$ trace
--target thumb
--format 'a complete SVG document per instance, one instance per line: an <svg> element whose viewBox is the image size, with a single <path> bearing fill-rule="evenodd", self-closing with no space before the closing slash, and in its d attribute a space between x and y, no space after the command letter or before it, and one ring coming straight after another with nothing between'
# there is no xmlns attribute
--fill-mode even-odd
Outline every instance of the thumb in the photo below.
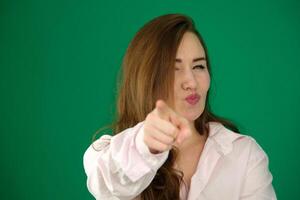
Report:
<svg viewBox="0 0 300 200"><path fill-rule="evenodd" d="M191 136L191 130L189 129L183 129L185 130L181 130L177 136L176 141L177 144L181 144L184 140L190 136Z"/></svg>
<svg viewBox="0 0 300 200"><path fill-rule="evenodd" d="M177 117L178 122L177 126L179 129L180 130L178 134L176 139L176 143L181 144L184 140L192 135L192 130L189 123L185 118L181 117L179 117L179 120Z"/></svg>

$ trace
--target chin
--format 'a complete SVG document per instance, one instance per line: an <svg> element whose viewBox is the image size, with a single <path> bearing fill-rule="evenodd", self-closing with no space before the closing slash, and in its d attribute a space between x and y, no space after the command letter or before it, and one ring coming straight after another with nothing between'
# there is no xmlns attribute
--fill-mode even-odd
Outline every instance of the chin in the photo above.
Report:
<svg viewBox="0 0 300 200"><path fill-rule="evenodd" d="M204 108L200 106L196 109L195 108L193 109L186 109L186 107L182 106L184 107L180 107L180 109L176 110L175 111L179 113L181 116L185 118L189 121L194 121L201 116L204 110Z"/></svg>
<svg viewBox="0 0 300 200"><path fill-rule="evenodd" d="M189 121L194 121L198 118L200 117L203 112L199 112L195 113L185 113L183 116Z"/></svg>

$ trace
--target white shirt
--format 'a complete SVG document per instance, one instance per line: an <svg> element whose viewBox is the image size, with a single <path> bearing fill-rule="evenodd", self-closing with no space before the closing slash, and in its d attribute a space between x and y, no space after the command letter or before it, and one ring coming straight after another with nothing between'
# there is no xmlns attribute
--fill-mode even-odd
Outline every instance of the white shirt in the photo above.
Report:
<svg viewBox="0 0 300 200"><path fill-rule="evenodd" d="M228 129L218 122L209 122L210 131L198 163L197 169L191 180L189 191L185 191L182 187L180 191L180 198L183 200L276 200L276 195L272 183L273 177L269 170L269 160L267 155L259 145L252 137L236 133ZM136 126L129 128L114 136L104 135L94 142L93 145L98 151L93 150L92 145L86 150L84 157L84 167L87 178L87 186L89 191L96 199L103 200L126 200L139 199L139 195L151 182L157 171L167 159L169 151L158 154L152 154L143 141L143 126L144 122L140 122Z"/></svg>

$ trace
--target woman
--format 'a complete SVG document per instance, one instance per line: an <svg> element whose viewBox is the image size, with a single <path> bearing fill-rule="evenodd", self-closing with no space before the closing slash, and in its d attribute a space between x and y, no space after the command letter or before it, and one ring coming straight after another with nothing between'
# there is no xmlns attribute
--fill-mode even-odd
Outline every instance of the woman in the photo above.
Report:
<svg viewBox="0 0 300 200"><path fill-rule="evenodd" d="M209 110L209 92L211 73L206 47L192 20L186 16L178 14L168 14L154 19L140 29L128 47L123 63L123 75L117 104L118 108L118 118L113 127L114 136L104 135L94 142L86 151L84 157L84 166L87 177L87 186L92 195L97 199L118 199L123 200L136 199L149 200L204 199L217 200L224 199L233 200L242 199L246 200L277 199L272 184L272 176L268 167L268 157L262 149L253 138L238 133L238 129L230 122L215 115Z"/></svg>

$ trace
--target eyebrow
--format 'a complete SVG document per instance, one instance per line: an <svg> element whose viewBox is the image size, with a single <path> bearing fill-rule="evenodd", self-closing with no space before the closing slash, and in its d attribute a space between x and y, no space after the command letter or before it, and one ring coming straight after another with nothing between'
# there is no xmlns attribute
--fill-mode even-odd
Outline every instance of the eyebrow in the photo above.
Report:
<svg viewBox="0 0 300 200"><path fill-rule="evenodd" d="M206 60L206 58L204 57L197 57L199 58L195 58L194 57L193 62L201 61L202 60ZM182 59L177 58L176 57L175 62L177 62L181 63L182 61Z"/></svg>

